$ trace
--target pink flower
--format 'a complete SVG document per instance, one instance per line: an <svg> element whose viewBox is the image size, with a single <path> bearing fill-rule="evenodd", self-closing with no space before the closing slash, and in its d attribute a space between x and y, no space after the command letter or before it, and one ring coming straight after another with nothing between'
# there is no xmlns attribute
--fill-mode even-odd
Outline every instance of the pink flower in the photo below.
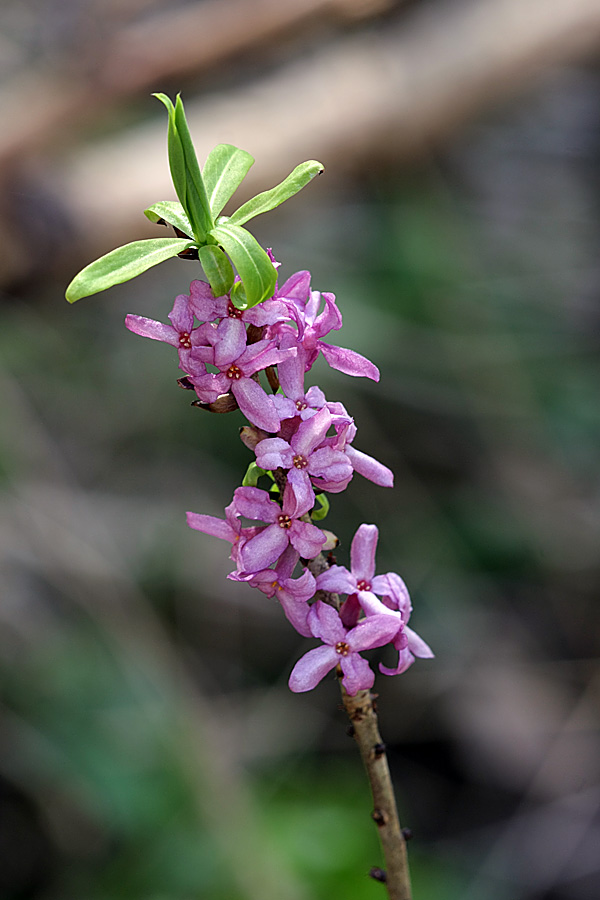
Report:
<svg viewBox="0 0 600 900"><path fill-rule="evenodd" d="M258 465L265 470L273 470L279 468L289 470L287 476L288 484L292 486L297 502L311 508L314 503L314 493L311 483L311 477L319 477L332 484L345 483L352 477L352 468L345 454L328 446L320 447L331 424L332 416L325 406L310 418L300 423L295 433L288 442L280 438L268 438L258 443L255 450Z"/></svg>
<svg viewBox="0 0 600 900"><path fill-rule="evenodd" d="M279 559L275 567L265 569L250 575L245 575L235 572L227 576L232 580L245 582L251 586L259 589L270 598L275 597L281 605L287 618L296 630L305 637L311 637L312 633L307 623L307 618L310 608L307 602L314 596L316 589L315 577L306 568L299 578L293 579L292 575L299 558L299 554L292 546L288 546Z"/></svg>
<svg viewBox="0 0 600 900"><path fill-rule="evenodd" d="M234 500L225 510L226 519L222 519L208 515L191 512L186 513L188 527L230 542L232 546L230 557L233 561L237 562L240 547L250 538L255 536L259 529L255 527L242 528L238 511L237 513Z"/></svg>
<svg viewBox="0 0 600 900"><path fill-rule="evenodd" d="M334 565L317 577L317 587L322 590L349 595L356 594L363 610L368 614L392 612L375 595L386 595L390 589L390 582L387 575L375 576L375 556L378 538L378 530L375 525L363 524L357 530L351 544L351 571L344 566ZM408 592L399 576L394 576L399 580L396 589L400 592L400 583L403 587L406 598L408 598ZM397 626L401 628L401 621Z"/></svg>
<svg viewBox="0 0 600 900"><path fill-rule="evenodd" d="M209 345L208 330L203 326L194 327L194 317L188 305L189 298L185 295L178 295L175 300L172 310L168 317L172 325L164 324L154 320L139 316L130 314L126 316L125 324L128 329L136 334L167 343L177 348L179 353L180 367L185 372L191 372L191 351L196 347Z"/></svg>
<svg viewBox="0 0 600 900"><path fill-rule="evenodd" d="M266 491L253 487L240 487L234 493L234 502L237 513L248 518L272 523L263 528L250 540L245 543L238 557L238 569L241 573L248 574L256 573L267 568L278 559L290 544L305 559L311 559L317 556L326 540L326 535L311 523L301 521L301 517L311 509L315 502L299 504L290 485L286 485L281 506L270 498Z"/></svg>
<svg viewBox="0 0 600 900"><path fill-rule="evenodd" d="M196 280L191 283L189 301L190 309L200 321L207 322L228 317L238 319L247 324L252 324L259 327L276 322L288 316L287 308L283 302L274 299L266 300L254 307L243 311L235 307L228 294L214 299L210 286L204 282Z"/></svg>
<svg viewBox="0 0 600 900"><path fill-rule="evenodd" d="M358 450L351 446L357 431L354 421L349 417L341 403L334 404L328 403L328 408L335 411L332 421L336 434L325 439L325 443L335 449L343 451L347 457L352 469L379 486L393 487L394 479L393 472L387 467L374 458ZM341 487L331 487L324 479L314 483L318 490L338 492L344 489L352 478L352 473L345 484Z"/></svg>
<svg viewBox="0 0 600 900"><path fill-rule="evenodd" d="M388 675L403 673L414 661L415 657L432 658L433 653L427 644L407 625L412 609L408 591L401 577L392 572L375 576L375 555L379 531L375 525L362 524L357 531L351 544L351 572L342 566L333 566L317 577L317 589L349 595L340 612L347 626L357 621L361 608L368 617L383 615L396 623L396 630L392 642L399 655L397 666L392 669L379 664L381 672ZM383 597L383 603L376 595Z"/></svg>
<svg viewBox="0 0 600 900"><path fill-rule="evenodd" d="M272 328L272 333L287 334L295 334L297 340L307 352L306 370L311 369L320 351L330 366L348 375L366 377L379 382L379 371L373 363L354 351L325 343L322 338L332 330L339 330L342 326L342 316L335 302L335 296L330 292L307 291L306 277L310 273L297 273L298 282L289 287L290 279L276 296L286 299L290 315L296 322L297 330L290 324L275 324ZM324 309L319 313L322 299L325 304Z"/></svg>
<svg viewBox="0 0 600 900"><path fill-rule="evenodd" d="M310 650L295 665L289 680L289 687L294 692L303 692L313 689L329 671L340 664L343 674L342 683L348 694L353 696L360 690L370 689L374 682L374 674L367 661L360 656L360 651L382 646L389 642L395 634L396 626L387 616L373 616L366 619L350 630L345 628L336 609L318 600L311 608L308 617L308 623L313 635L323 640L323 646Z"/></svg>
<svg viewBox="0 0 600 900"><path fill-rule="evenodd" d="M271 398L251 376L293 354L295 350L278 350L273 341L262 340L248 346L246 330L242 322L235 318L225 318L219 323L214 336L214 347L198 350L197 358L204 363L213 364L221 371L217 374L191 375L190 379L200 400L204 402L214 402L220 395L232 392L241 410L250 422L269 432L277 432L281 421Z"/></svg>

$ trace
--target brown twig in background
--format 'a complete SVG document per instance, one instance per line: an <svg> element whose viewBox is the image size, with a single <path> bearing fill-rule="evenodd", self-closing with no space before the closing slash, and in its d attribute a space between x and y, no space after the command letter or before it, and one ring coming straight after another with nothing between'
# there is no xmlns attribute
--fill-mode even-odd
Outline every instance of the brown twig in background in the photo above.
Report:
<svg viewBox="0 0 600 900"><path fill-rule="evenodd" d="M10 124L0 133L0 172L8 165L18 162L22 155L40 150L55 142L63 140L65 126L80 132L83 125L91 123L108 108L164 84L165 79L186 78L233 64L245 54L263 60L268 50L287 42L294 43L303 34L331 25L370 19L389 7L394 0L297 0L292 4L283 4L276 0L207 0L175 8L169 7L125 24L109 12L101 17L96 10L81 39L64 60L62 68L32 68L29 60L11 81L0 88L0 106L3 121Z"/></svg>
<svg viewBox="0 0 600 900"><path fill-rule="evenodd" d="M600 43L600 6L596 0L529 0L464 0L448 9L442 4L413 9L383 32L361 33L334 41L265 75L186 103L190 125L201 160L215 144L226 140L251 151L259 160L240 190L240 202L267 184L267 180L285 176L301 159L319 158L336 174L421 154L470 116L538 78L552 66L564 64L593 51ZM159 198L173 196L165 160L162 120L156 119L77 152L45 174L62 205L62 214L78 237L69 244L70 265L82 264L123 242L156 234L138 211ZM54 99L48 97L39 72L0 95L1 119L9 125L0 136L0 174L10 183L11 165L57 140L73 140L75 126L92 111L117 99L116 88L101 84L109 77L92 66L87 78L52 80ZM0 238L0 285L28 272L31 266L26 226L16 235L9 210L5 209ZM295 5L298 22L306 22L307 8L318 21L317 11L360 8L307 0L303 6ZM201 44L210 43L208 25L217 7L230 15L230 4L202 3L207 26ZM205 69L200 44L197 55L184 64ZM248 29L249 42L246 47L257 46L259 29ZM278 17L282 34L294 28L288 17ZM115 45L107 42L106 55L117 60ZM225 34L217 18L213 33ZM263 34L273 41L273 23ZM135 29L149 26L129 26L133 46ZM161 68L153 69L155 87ZM381 4L367 7L372 14Z"/></svg>

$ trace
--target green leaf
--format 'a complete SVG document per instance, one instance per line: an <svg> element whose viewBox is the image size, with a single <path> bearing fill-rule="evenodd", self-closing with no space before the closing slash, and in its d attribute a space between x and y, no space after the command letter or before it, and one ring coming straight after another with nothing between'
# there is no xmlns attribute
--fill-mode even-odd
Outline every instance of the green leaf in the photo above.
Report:
<svg viewBox="0 0 600 900"><path fill-rule="evenodd" d="M205 245L199 249L199 259L208 279L213 293L215 297L220 297L229 293L234 281L234 273L231 264L222 250L215 245Z"/></svg>
<svg viewBox="0 0 600 900"><path fill-rule="evenodd" d="M323 493L318 493L315 498L318 503L320 508L311 512L311 519L314 521L322 521L327 515L330 508L330 504L327 495Z"/></svg>
<svg viewBox="0 0 600 900"><path fill-rule="evenodd" d="M170 170L177 195L185 211L192 226L194 236L198 243L204 243L213 223L206 193L186 119L182 101L178 94L175 106L167 95L160 93L154 94L166 107L169 115L168 136L168 150Z"/></svg>
<svg viewBox="0 0 600 900"><path fill-rule="evenodd" d="M212 228L211 235L229 256L235 266L242 281L246 308L252 307L273 294L276 282L276 271L269 257L256 240L247 230L236 225L231 225L229 222ZM236 294L239 301L241 295L238 290Z"/></svg>
<svg viewBox="0 0 600 900"><path fill-rule="evenodd" d="M324 169L322 164L313 160L299 164L285 180L270 190L259 194L244 204L232 214L227 224L242 225L252 218L275 208L298 192L318 174L322 173Z"/></svg>
<svg viewBox="0 0 600 900"><path fill-rule="evenodd" d="M191 220L197 219L205 233L209 232L213 224L213 219L211 214L210 207L200 169L188 126L182 100L178 93L176 100L174 116L177 131L183 150L186 169L186 180L188 205L184 204L190 215Z"/></svg>
<svg viewBox="0 0 600 900"><path fill-rule="evenodd" d="M144 210L144 213L149 220L155 223L162 220L186 234L192 236L192 227L182 205L176 201L160 201L153 204L148 208Z"/></svg>
<svg viewBox="0 0 600 900"><path fill-rule="evenodd" d="M251 462L248 467L242 481L242 486L249 486L256 487L258 482L259 478L266 474L266 470L259 467L256 462Z"/></svg>
<svg viewBox="0 0 600 900"><path fill-rule="evenodd" d="M78 273L68 286L65 298L71 303L129 280L158 264L176 255L194 244L191 240L175 238L160 238L137 241L127 244L112 251L91 263Z"/></svg>
<svg viewBox="0 0 600 900"><path fill-rule="evenodd" d="M185 208L186 181L185 168L185 161L182 147L178 137L175 121L175 109L172 102L169 97L161 93L153 94L164 104L167 109L168 115L168 137L167 141L168 149L169 166L175 190L184 208Z"/></svg>
<svg viewBox="0 0 600 900"><path fill-rule="evenodd" d="M202 171L202 176L209 202L212 216L215 219L242 182L254 162L254 158L249 153L229 144L219 144L209 153Z"/></svg>

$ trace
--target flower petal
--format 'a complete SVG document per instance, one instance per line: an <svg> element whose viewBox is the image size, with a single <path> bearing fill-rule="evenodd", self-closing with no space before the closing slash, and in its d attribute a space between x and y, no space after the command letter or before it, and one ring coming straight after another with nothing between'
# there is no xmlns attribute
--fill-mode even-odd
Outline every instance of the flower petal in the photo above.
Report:
<svg viewBox="0 0 600 900"><path fill-rule="evenodd" d="M388 598L389 604L392 608L397 609L403 614L403 621L407 622L410 616L412 609L409 592L403 580L395 572L390 572L383 575L375 577L372 581L372 591L381 596Z"/></svg>
<svg viewBox="0 0 600 900"><path fill-rule="evenodd" d="M332 668L336 667L340 657L332 647L325 645L309 651L297 662L293 669L288 682L290 689L294 692L303 692L313 689Z"/></svg>
<svg viewBox="0 0 600 900"><path fill-rule="evenodd" d="M167 325L151 319L135 315L128 314L125 319L125 324L128 329L134 333L151 339L165 342L173 346L179 346L179 335L171 325Z"/></svg>
<svg viewBox="0 0 600 900"><path fill-rule="evenodd" d="M183 294L176 296L172 310L168 317L174 329L178 332L191 332L194 324L194 317L189 307L189 300L188 296Z"/></svg>
<svg viewBox="0 0 600 900"><path fill-rule="evenodd" d="M219 324L217 330L217 340L214 346L214 363L217 367L222 368L226 367L238 358L243 353L246 346L246 330L243 324L240 320L232 318L223 318Z"/></svg>
<svg viewBox="0 0 600 900"><path fill-rule="evenodd" d="M307 270L301 270L290 277L278 291L276 296L279 300L283 298L295 301L303 306L306 304L310 289L311 272Z"/></svg>
<svg viewBox="0 0 600 900"><path fill-rule="evenodd" d="M408 639L408 648L416 657L423 658L433 658L434 654L428 644L415 632L410 627L406 626L404 628L404 633Z"/></svg>
<svg viewBox="0 0 600 900"><path fill-rule="evenodd" d="M351 544L351 571L358 581L363 580L370 583L373 578L375 571L375 556L378 538L378 528L374 525L366 524L362 524L357 530Z"/></svg>
<svg viewBox="0 0 600 900"><path fill-rule="evenodd" d="M278 592L276 596L288 620L296 630L300 634L305 637L312 637L311 631L307 623L307 619L310 608L308 603L299 603L282 592Z"/></svg>
<svg viewBox="0 0 600 900"><path fill-rule="evenodd" d="M361 377L367 377L374 381L378 382L380 378L380 373L376 366L364 357L352 350L324 343L323 341L319 341L318 346L329 365L345 374Z"/></svg>
<svg viewBox="0 0 600 900"><path fill-rule="evenodd" d="M329 482L346 484L348 480L352 477L353 472L352 467L345 453L328 447L322 447L312 453L309 460L308 471L312 476L319 477Z"/></svg>
<svg viewBox="0 0 600 900"><path fill-rule="evenodd" d="M290 544L299 552L301 557L305 559L312 559L318 555L326 540L325 534L318 528L314 525L296 520L293 520L291 526L288 531Z"/></svg>
<svg viewBox="0 0 600 900"><path fill-rule="evenodd" d="M295 452L308 457L318 445L324 440L331 423L331 412L324 406L312 417L302 422L299 426L295 436L291 439L291 445Z"/></svg>
<svg viewBox="0 0 600 900"><path fill-rule="evenodd" d="M270 525L246 542L239 552L238 569L246 573L254 573L266 568L278 559L288 545L288 532L277 525Z"/></svg>
<svg viewBox="0 0 600 900"><path fill-rule="evenodd" d="M360 690L368 690L373 686L375 675L368 662L356 653L352 653L345 657L341 657L341 666L344 676L342 679L342 683L349 696L354 696Z"/></svg>
<svg viewBox="0 0 600 900"><path fill-rule="evenodd" d="M313 597L316 591L316 585L314 576L310 573L308 569L304 569L303 574L298 578L294 579L290 578L286 579L281 579L281 591L279 595L280 600L283 601L284 596L297 604L304 604Z"/></svg>
<svg viewBox="0 0 600 900"><path fill-rule="evenodd" d="M312 508L314 505L314 493L309 476L305 470L298 470L292 466L287 475L287 482L293 490L298 508Z"/></svg>
<svg viewBox="0 0 600 900"><path fill-rule="evenodd" d="M231 382L231 389L241 410L250 422L270 433L278 431L280 426L280 419L272 400L266 393L261 386L250 378L244 377Z"/></svg>
<svg viewBox="0 0 600 900"><path fill-rule="evenodd" d="M268 438L259 442L256 447L256 460L259 467L266 470L273 470L279 467L286 469L290 469L293 464L293 452L289 444L281 438Z"/></svg>
<svg viewBox="0 0 600 900"><path fill-rule="evenodd" d="M389 676L401 674L409 668L415 660L415 658L408 648L400 649L397 666L393 668L387 667L380 663L379 668L382 673Z"/></svg>
<svg viewBox="0 0 600 900"><path fill-rule="evenodd" d="M279 505L274 501L270 499L268 492L259 488L247 486L237 488L234 492L234 503L237 514L248 518L271 523L275 522L277 516L280 510Z"/></svg>
<svg viewBox="0 0 600 900"><path fill-rule="evenodd" d="M394 479L393 472L387 467L372 457L347 445L345 451L354 470L369 480L380 486L393 487Z"/></svg>
<svg viewBox="0 0 600 900"><path fill-rule="evenodd" d="M311 607L309 615L308 623L314 636L319 638L325 643L334 645L340 641L346 641L346 630L342 623L338 612L330 605L319 600Z"/></svg>
<svg viewBox="0 0 600 900"><path fill-rule="evenodd" d="M282 340L280 345L282 348L297 347L297 352L295 355L286 357L278 366L278 376L281 387L287 397L294 401L301 399L304 393L305 354L301 346L296 344L295 338L291 335L286 335Z"/></svg>
<svg viewBox="0 0 600 900"><path fill-rule="evenodd" d="M316 580L318 589L341 594L352 594L357 590L356 579L344 566L334 565L319 575Z"/></svg>
<svg viewBox="0 0 600 900"><path fill-rule="evenodd" d="M383 646L393 640L402 628L402 622L398 616L392 613L388 615L384 614L370 616L363 620L353 629L346 634L346 641L354 652Z"/></svg>
<svg viewBox="0 0 600 900"><path fill-rule="evenodd" d="M226 520L211 516L187 511L186 516L188 526L194 529L213 536L232 542L237 539L238 534Z"/></svg>

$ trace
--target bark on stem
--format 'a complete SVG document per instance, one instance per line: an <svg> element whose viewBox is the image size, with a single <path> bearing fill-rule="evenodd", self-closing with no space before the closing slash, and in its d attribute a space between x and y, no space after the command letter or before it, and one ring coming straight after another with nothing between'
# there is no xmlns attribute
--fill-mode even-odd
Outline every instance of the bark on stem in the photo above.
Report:
<svg viewBox="0 0 600 900"><path fill-rule="evenodd" d="M405 838L401 830L389 767L384 745L379 732L377 716L374 706L375 695L368 690L360 691L353 697L348 695L340 682L343 703L353 727L353 735L359 747L369 780L373 799L373 808L372 817L378 828L386 865L386 887L390 900L411 900L411 889Z"/></svg>

